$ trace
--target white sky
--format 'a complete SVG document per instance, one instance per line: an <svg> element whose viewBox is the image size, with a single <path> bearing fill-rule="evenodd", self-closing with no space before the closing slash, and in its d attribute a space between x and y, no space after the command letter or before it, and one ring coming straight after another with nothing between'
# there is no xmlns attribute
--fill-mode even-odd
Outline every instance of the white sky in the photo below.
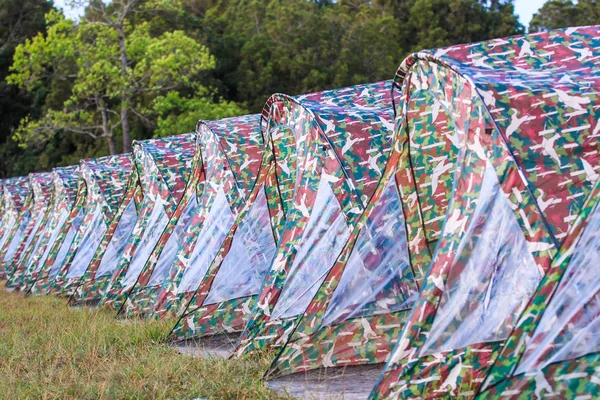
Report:
<svg viewBox="0 0 600 400"><path fill-rule="evenodd" d="M544 4L545 0L515 0L515 12L519 17L521 23L527 28L532 17L535 12ZM75 19L83 12L79 9L73 9L67 6L65 6L68 2L68 0L55 0L55 5L60 8L62 8L68 18Z"/></svg>
<svg viewBox="0 0 600 400"><path fill-rule="evenodd" d="M545 0L515 0L515 12L519 17L520 22L524 25L527 30L530 21L534 13L536 13L542 6L545 2Z"/></svg>

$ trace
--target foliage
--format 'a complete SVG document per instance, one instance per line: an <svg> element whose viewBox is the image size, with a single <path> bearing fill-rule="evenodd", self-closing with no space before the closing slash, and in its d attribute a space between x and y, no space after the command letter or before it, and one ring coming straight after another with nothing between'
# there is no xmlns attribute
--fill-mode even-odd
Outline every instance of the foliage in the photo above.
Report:
<svg viewBox="0 0 600 400"><path fill-rule="evenodd" d="M79 22L69 21L57 12L49 13L48 28L39 11L37 19L40 27L22 35L14 55L10 88L32 98L18 111L0 112L8 125L0 126L0 156L4 148L22 156L9 168L12 175L69 163L78 158L128 150L132 139L143 139L192 131L198 119L213 119L261 111L265 101L272 93L299 94L391 78L402 59L411 52L428 48L505 36L524 32L515 15L512 0L123 0L109 2L95 0L69 0L85 6L85 13ZM46 0L24 0L32 4L49 6ZM16 4L16 0L0 0L0 4ZM10 171L0 163L0 175ZM583 0L578 3L595 4L594 0Z"/></svg>
<svg viewBox="0 0 600 400"><path fill-rule="evenodd" d="M187 132L192 130L201 115L203 119L211 120L230 117L247 114L245 110L235 103L221 99L215 101L203 94L199 93L189 98L183 97L177 92L171 92L166 95L158 97L153 104L153 111L158 115L157 126L155 133L155 137L161 137L170 136Z"/></svg>
<svg viewBox="0 0 600 400"><path fill-rule="evenodd" d="M46 35L39 34L16 48L9 82L30 91L36 89L40 81L49 76L69 81L71 85L71 92L60 108L47 110L39 120L24 119L15 135L16 139L25 146L46 141L60 130L89 136L95 139L106 138L111 153L116 153L115 136L121 132L124 151L130 151L130 114L136 115L144 122L152 124L152 117L143 116L140 112L144 102L150 102L163 93L184 88L202 88L195 79L202 73L214 67L214 59L205 47L181 31L165 32L158 36L152 36L150 22L132 23L129 18L136 4L131 0L122 5L106 6L103 2L88 6L89 14L77 25L57 12L48 13L47 20L49 27Z"/></svg>
<svg viewBox="0 0 600 400"><path fill-rule="evenodd" d="M13 129L18 125L20 120L29 114L35 116L39 115L46 93L48 89L46 83L42 84L39 91L28 93L8 84L5 80L11 63L14 49L19 43L45 29L44 15L52 9L52 5L49 1L31 0L0 0L0 177L7 175L14 175L37 168L42 167L32 155L32 151L19 149L16 144L10 138Z"/></svg>
<svg viewBox="0 0 600 400"><path fill-rule="evenodd" d="M572 0L548 0L534 16L530 22L529 31L532 32L546 31L551 29L591 25L600 23L600 1L596 0L579 0L574 3Z"/></svg>
<svg viewBox="0 0 600 400"><path fill-rule="evenodd" d="M214 359L208 360L180 354L163 340L174 321L132 321L116 320L112 314L102 310L72 309L63 301L53 297L27 298L6 291L0 285L0 392L3 398L79 399L86 398L110 399L149 398L161 399L185 398L270 399L277 398L262 384L261 377L268 364L266 356L235 360Z"/></svg>

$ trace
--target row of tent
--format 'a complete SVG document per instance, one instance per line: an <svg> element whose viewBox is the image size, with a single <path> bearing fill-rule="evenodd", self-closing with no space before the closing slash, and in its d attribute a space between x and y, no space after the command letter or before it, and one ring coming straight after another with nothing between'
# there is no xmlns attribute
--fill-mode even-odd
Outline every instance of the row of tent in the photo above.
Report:
<svg viewBox="0 0 600 400"><path fill-rule="evenodd" d="M600 396L600 32L600 27L578 27L413 53L401 64L393 80L292 97L277 93L267 100L262 114L199 122L194 134L134 142L133 153L81 161L80 165L1 181L0 272L7 288L31 295L58 294L74 305L97 305L114 310L120 317L177 318L169 339L179 341L226 334L238 338L232 357L270 349L274 357L265 379L318 369L381 363L381 373L371 398L494 397L523 398Z"/></svg>

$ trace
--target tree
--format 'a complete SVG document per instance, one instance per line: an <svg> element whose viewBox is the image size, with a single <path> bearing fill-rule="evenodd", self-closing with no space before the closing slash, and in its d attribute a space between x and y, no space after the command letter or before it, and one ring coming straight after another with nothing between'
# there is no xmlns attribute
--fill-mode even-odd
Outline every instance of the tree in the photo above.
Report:
<svg viewBox="0 0 600 400"><path fill-rule="evenodd" d="M575 6L571 0L548 0L532 18L529 27L529 31L532 32L546 31L550 29L567 27L575 25L577 19Z"/></svg>
<svg viewBox="0 0 600 400"><path fill-rule="evenodd" d="M552 29L571 27L575 26L594 25L600 23L600 1L596 0L580 0L574 3L572 0L548 0L532 18L529 28L530 32L546 31Z"/></svg>
<svg viewBox="0 0 600 400"><path fill-rule="evenodd" d="M41 109L47 88L47 83L43 82L40 86L40 90L35 93L28 93L6 83L5 79L9 72L15 47L26 39L44 31L45 27L44 15L52 9L52 2L45 0L0 0L0 177L22 173L20 167L25 164L33 168L37 165L32 154L22 154L16 143L11 140L12 131L18 126L20 120L28 114L38 115Z"/></svg>
<svg viewBox="0 0 600 400"><path fill-rule="evenodd" d="M131 139L131 115L151 127L155 122L155 116L151 112L154 108L148 105L165 93L192 88L195 92L202 88L199 76L214 67L215 62L206 47L179 31L166 32L158 36L152 35L150 23L145 21L133 23L135 15L159 7L150 3L138 3L134 0L107 4L100 2L90 3L84 19L78 24L66 19L58 11L47 14L48 32L45 36L41 34L17 47L8 82L31 91L47 76L72 83L69 97L57 108L48 109L40 119L25 118L15 136L21 144L44 143L59 132L63 131L86 135L95 139L105 138L111 154L118 152L115 140L117 134L121 134L123 151L130 151Z"/></svg>
<svg viewBox="0 0 600 400"><path fill-rule="evenodd" d="M500 1L496 0L491 2L472 0L416 0L410 11L411 18L409 22L410 29L414 34L416 40L412 45L412 50L416 51L428 48L433 48L485 40L497 37L501 37L523 33L524 29L514 14L514 6L512 1Z"/></svg>

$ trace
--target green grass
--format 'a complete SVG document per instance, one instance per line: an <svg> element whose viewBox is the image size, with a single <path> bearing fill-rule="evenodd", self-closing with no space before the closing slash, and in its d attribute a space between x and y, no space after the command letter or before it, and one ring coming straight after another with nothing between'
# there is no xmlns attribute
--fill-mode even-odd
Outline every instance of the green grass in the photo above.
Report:
<svg viewBox="0 0 600 400"><path fill-rule="evenodd" d="M67 307L64 300L48 297L26 298L20 295L6 292L0 283L0 398L15 399L192 399L205 397L212 399L269 399L278 398L263 385L261 378L268 365L267 356L233 360L205 360L181 354L162 341L173 323L136 321L129 323L116 320L113 314L102 310L74 309Z"/></svg>

